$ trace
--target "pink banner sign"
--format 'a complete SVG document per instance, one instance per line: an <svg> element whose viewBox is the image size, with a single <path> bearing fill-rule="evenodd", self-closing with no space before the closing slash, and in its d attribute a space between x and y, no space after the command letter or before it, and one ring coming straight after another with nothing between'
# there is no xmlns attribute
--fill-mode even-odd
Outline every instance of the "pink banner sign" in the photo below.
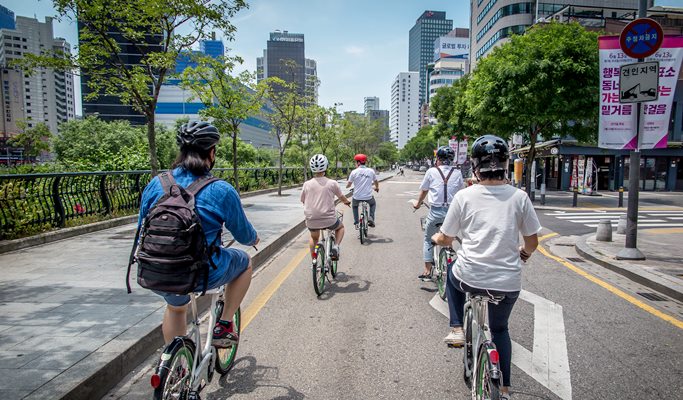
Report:
<svg viewBox="0 0 683 400"><path fill-rule="evenodd" d="M637 145L636 114L637 104L623 104L619 102L619 75L621 66L635 62L633 58L628 57L620 48L618 36L601 36L599 40L600 72L600 94L599 147L613 149L635 149ZM672 104L683 57L683 36L666 36L661 47L653 56L647 57L644 61L659 61L659 100L643 103L641 107L641 149L666 148Z"/></svg>

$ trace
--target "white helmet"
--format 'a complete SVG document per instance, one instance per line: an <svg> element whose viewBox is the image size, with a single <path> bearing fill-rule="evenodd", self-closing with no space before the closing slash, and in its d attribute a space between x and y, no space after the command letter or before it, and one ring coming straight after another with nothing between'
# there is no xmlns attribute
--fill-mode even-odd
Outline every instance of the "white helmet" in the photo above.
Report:
<svg viewBox="0 0 683 400"><path fill-rule="evenodd" d="M329 162L326 156L322 154L315 154L310 160L309 164L312 172L314 173L323 172L327 170Z"/></svg>

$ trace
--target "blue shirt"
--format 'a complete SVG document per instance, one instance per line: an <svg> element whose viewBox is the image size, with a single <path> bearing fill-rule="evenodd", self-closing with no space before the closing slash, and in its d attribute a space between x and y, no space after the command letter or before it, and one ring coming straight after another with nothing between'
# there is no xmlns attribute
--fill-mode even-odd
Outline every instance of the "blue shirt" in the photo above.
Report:
<svg viewBox="0 0 683 400"><path fill-rule="evenodd" d="M207 185L195 198L196 208L207 240L207 244L212 245L222 230L223 224L238 242L244 245L251 245L257 240L257 233L247 218L242 207L239 195L235 189L227 182L220 180ZM150 209L164 195L158 175L148 184L142 195L138 226L140 225ZM182 168L177 168L171 173L179 186L187 187L199 177ZM219 267L228 265L230 261L230 254L224 248L218 253L213 255L213 262Z"/></svg>

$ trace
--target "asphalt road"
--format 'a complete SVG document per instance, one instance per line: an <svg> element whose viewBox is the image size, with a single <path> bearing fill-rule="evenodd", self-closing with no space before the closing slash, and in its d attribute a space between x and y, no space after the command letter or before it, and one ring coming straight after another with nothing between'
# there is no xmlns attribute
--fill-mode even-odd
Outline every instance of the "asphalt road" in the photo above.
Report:
<svg viewBox="0 0 683 400"><path fill-rule="evenodd" d="M420 282L422 233L418 219L426 210L413 213L407 202L415 197L422 174L409 171L406 177L399 177L382 184L378 196L377 227L370 231L370 243L361 246L352 227L351 211L345 207L346 238L343 243L338 278L317 298L312 287L309 256L305 255L307 232L297 239L256 276L242 309L253 315L242 335L236 367L224 378L214 380L202 393L202 399L466 399L469 393L462 380L461 350L447 349L442 340L449 330L442 304L434 303L434 284ZM682 329L615 295L608 287L619 287L624 280L582 264L587 274L599 274L608 286L600 286L542 253L536 253L525 267L523 286L526 292L516 305L510 321L511 338L515 343L512 376L514 399L650 399L679 398L683 392ZM108 395L107 399L150 399L149 376L156 357L149 358ZM563 228L556 218L540 218L545 227L567 236L578 232ZM564 258L572 256L571 249L560 241L548 250ZM256 313L253 305L266 299L265 305Z"/></svg>

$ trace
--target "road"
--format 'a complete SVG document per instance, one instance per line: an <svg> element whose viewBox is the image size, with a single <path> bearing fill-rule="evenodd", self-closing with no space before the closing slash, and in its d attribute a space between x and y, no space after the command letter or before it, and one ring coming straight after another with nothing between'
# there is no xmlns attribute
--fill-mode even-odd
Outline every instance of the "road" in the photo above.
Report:
<svg viewBox="0 0 683 400"><path fill-rule="evenodd" d="M419 218L425 211L413 212L406 201L414 197L422 175L408 170L406 177L398 177L382 184L378 200L377 227L370 232L370 243L361 246L355 235L349 208L343 217L348 230L342 248L338 277L319 298L313 292L305 234L300 236L258 273L243 306L245 323L236 366L226 377L212 382L203 392L203 399L466 399L468 392L462 380L461 350L447 349L442 340L449 330L447 317L442 313L444 305L434 299L435 286L415 279L421 270L421 232ZM525 267L522 298L516 304L509 324L514 347L512 380L514 399L648 399L679 398L683 391L681 346L683 331L640 305L660 307L654 303L633 304L614 294L610 286L632 293L640 289L622 278L586 263L580 265L587 275L597 277L607 284L601 286L538 251ZM156 357L150 357L104 398L111 399L150 398L149 376ZM546 236L556 229L563 235L576 234L588 228L539 213ZM558 242L545 252L565 258L576 256L570 247ZM681 309L673 312L679 320L683 320Z"/></svg>

